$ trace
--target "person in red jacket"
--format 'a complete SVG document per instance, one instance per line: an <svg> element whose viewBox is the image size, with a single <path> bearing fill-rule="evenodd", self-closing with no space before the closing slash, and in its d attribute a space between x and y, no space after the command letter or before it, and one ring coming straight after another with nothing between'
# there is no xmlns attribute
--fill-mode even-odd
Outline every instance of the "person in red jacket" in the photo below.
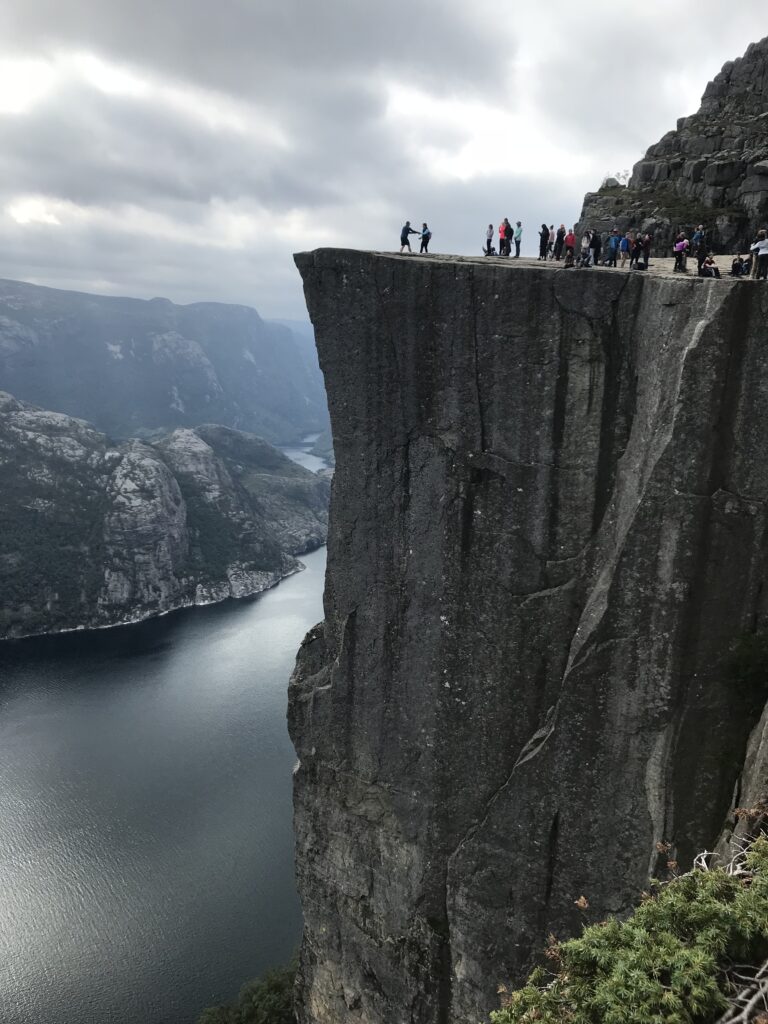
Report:
<svg viewBox="0 0 768 1024"><path fill-rule="evenodd" d="M506 256L506 217L499 225L498 231L499 233L499 256Z"/></svg>
<svg viewBox="0 0 768 1024"><path fill-rule="evenodd" d="M569 252L573 258L575 251L576 237L573 228L571 228L566 235L564 241L566 256Z"/></svg>

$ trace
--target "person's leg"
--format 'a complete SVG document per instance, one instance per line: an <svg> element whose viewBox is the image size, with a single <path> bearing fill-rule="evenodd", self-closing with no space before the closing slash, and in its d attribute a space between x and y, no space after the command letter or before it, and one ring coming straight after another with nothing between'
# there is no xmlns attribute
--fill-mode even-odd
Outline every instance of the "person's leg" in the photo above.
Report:
<svg viewBox="0 0 768 1024"><path fill-rule="evenodd" d="M515 242L515 246L516 252L515 254L516 258L520 256L520 250L521 244L520 240L516 239Z"/></svg>
<svg viewBox="0 0 768 1024"><path fill-rule="evenodd" d="M768 254L761 254L758 258L758 280L768 280Z"/></svg>

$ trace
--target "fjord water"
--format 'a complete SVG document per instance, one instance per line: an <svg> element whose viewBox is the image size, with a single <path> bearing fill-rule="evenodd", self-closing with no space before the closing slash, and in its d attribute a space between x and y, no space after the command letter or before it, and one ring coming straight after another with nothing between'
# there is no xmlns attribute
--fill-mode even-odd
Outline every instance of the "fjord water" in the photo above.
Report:
<svg viewBox="0 0 768 1024"><path fill-rule="evenodd" d="M234 998L242 982L289 959L300 938L301 920L294 886L291 817L291 772L294 756L285 725L287 682L302 635L321 618L325 549L302 557L307 569L254 600L180 612L141 624L102 631L0 644L0 1022L7 1024L192 1024L203 1007Z"/></svg>

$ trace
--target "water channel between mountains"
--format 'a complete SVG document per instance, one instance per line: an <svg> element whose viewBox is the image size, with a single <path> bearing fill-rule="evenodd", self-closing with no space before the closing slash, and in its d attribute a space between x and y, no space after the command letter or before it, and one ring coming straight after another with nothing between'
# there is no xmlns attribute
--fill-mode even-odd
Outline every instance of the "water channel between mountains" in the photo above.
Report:
<svg viewBox="0 0 768 1024"><path fill-rule="evenodd" d="M192 1024L204 1006L233 999L243 982L289 959L300 938L301 917L294 886L290 772L295 758L285 725L287 682L304 633L322 618L325 549L302 557L306 570L255 599L189 610L128 627L0 644L0 1022L8 1024Z"/></svg>

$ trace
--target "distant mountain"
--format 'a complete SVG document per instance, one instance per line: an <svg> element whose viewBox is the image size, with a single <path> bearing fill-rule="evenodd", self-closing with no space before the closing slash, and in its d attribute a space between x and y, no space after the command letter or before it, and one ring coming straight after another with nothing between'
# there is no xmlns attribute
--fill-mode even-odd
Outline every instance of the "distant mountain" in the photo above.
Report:
<svg viewBox="0 0 768 1024"><path fill-rule="evenodd" d="M0 386L21 400L87 420L113 437L148 436L153 432L210 421L258 434L273 442L288 443L328 428L325 393L309 325L296 322L297 330L264 320L251 307L213 303L179 306L165 299L144 300L98 296L0 279Z"/></svg>
<svg viewBox="0 0 768 1024"><path fill-rule="evenodd" d="M206 603L258 593L301 567L294 556L325 543L329 482L303 469L258 437L218 425L178 429L150 443L133 439L116 444L85 421L29 406L0 391L0 638L133 621L186 605Z"/></svg>

